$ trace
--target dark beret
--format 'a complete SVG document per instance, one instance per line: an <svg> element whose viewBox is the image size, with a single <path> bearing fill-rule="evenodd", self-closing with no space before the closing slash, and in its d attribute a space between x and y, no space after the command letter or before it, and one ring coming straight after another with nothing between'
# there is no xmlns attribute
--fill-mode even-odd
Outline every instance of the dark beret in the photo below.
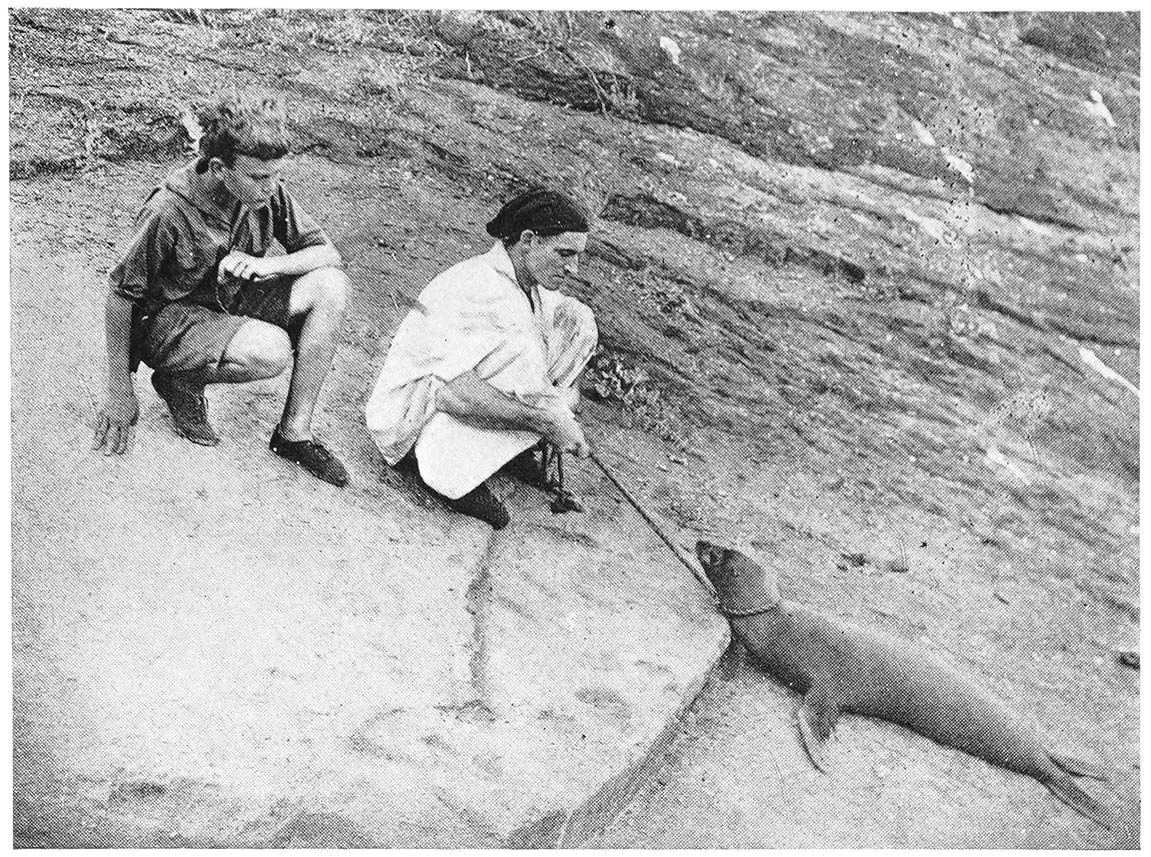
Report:
<svg viewBox="0 0 1151 857"><path fill-rule="evenodd" d="M487 232L493 237L506 241L517 241L524 230L529 229L542 236L548 237L567 232L588 232L590 227L587 213L581 206L565 194L545 189L536 189L521 194L504 205L494 219L486 225Z"/></svg>

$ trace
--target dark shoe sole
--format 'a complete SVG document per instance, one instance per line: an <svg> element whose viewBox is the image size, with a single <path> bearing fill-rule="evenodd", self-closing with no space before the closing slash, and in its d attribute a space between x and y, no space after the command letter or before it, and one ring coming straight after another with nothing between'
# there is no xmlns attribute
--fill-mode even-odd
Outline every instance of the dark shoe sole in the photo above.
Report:
<svg viewBox="0 0 1151 857"><path fill-rule="evenodd" d="M299 462L280 453L273 450L272 452L283 460L295 465L300 469L319 480L337 487L346 487L350 480L348 476L332 478L325 474L318 473L308 468Z"/></svg>
<svg viewBox="0 0 1151 857"><path fill-rule="evenodd" d="M420 473L414 452L410 452L392 467L393 470L404 475L454 513L464 515L488 524L495 530L501 530L510 523L510 517L504 504L493 496L488 506L488 516L475 514L475 510L460 507L469 505L463 498L452 500L436 491L424 481Z"/></svg>
<svg viewBox="0 0 1151 857"><path fill-rule="evenodd" d="M199 437L190 435L180 430L177 426L173 425L174 431L176 435L198 445L206 447L214 447L220 443L220 438L216 437L215 439Z"/></svg>
<svg viewBox="0 0 1151 857"><path fill-rule="evenodd" d="M466 499L473 492L459 499L450 499L437 494L452 511L489 524L495 530L501 530L507 526L510 521L510 516L504 504L493 495L487 500L482 502L482 508L477 507L481 505L475 501Z"/></svg>
<svg viewBox="0 0 1151 857"><path fill-rule="evenodd" d="M504 529L510 522L510 515L504 510L502 515L498 517L488 517L479 515L467 510L459 508L451 502L441 497L447 507L454 512L487 524L497 531Z"/></svg>
<svg viewBox="0 0 1151 857"><path fill-rule="evenodd" d="M341 476L338 475L333 477L328 474L318 472L308 467L301 462L279 450L273 441L269 446L269 450L274 454L284 460L290 462L319 480L332 485L343 488L349 483L350 479L346 472Z"/></svg>

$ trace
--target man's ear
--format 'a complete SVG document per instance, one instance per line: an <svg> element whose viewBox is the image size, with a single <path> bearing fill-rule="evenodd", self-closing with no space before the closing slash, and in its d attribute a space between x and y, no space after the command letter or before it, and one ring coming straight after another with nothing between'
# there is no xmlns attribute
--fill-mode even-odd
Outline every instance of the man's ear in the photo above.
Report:
<svg viewBox="0 0 1151 857"><path fill-rule="evenodd" d="M519 242L528 246L532 246L538 237L536 233L530 229L526 229L521 232Z"/></svg>
<svg viewBox="0 0 1151 857"><path fill-rule="evenodd" d="M218 176L220 171L227 168L227 166L220 157L212 157L208 163L208 171Z"/></svg>

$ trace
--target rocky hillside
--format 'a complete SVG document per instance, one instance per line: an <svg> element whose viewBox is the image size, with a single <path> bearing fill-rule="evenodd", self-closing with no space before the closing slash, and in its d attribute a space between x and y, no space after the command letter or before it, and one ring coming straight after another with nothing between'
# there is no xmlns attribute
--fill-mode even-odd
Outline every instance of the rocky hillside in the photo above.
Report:
<svg viewBox="0 0 1151 857"><path fill-rule="evenodd" d="M10 177L25 203L78 175L147 188L190 152L190 105L221 91L258 86L286 96L298 145L290 180L335 237L356 288L355 307L342 353L356 355L338 417L354 423L405 307L433 273L487 245L482 224L514 189L541 182L576 192L600 214L586 264L570 290L596 309L603 345L586 383L595 420L641 428L665 442L669 464L693 463L718 476L740 464L808 478L835 506L975 538L987 567L1099 611L1114 627L1094 642L1105 649L1138 634L1139 66L1137 13L883 14L153 11L16 10L10 13ZM830 576L908 570L909 534L839 532L792 508L787 521L746 522L732 496L693 476L650 495L663 518L694 533L760 529L826 553ZM96 284L133 212L118 206L91 259ZM829 599L815 578L795 584L811 600Z"/></svg>
<svg viewBox="0 0 1151 857"><path fill-rule="evenodd" d="M1007 547L1043 536L1011 519L985 520L989 493L1038 510L1078 548L1114 554L1130 534L1095 526L1109 504L1131 502L1137 482L1138 284L1138 15L880 15L501 13L58 12L12 13L11 173L14 178L100 169L103 161L169 164L188 149L187 106L221 88L261 86L286 95L302 152L347 172L364 216L332 227L358 285L358 344L372 363L422 276L480 243L483 217L516 187L538 180L580 191L602 214L585 279L574 289L598 310L605 348L598 367L599 390L669 437L690 442L697 427L716 427L749 438L762 456L809 458L816 467L850 463L851 480L880 500L976 519ZM1108 490L1086 496L1074 486L1084 473L1103 480ZM139 163L144 186L163 170Z"/></svg>

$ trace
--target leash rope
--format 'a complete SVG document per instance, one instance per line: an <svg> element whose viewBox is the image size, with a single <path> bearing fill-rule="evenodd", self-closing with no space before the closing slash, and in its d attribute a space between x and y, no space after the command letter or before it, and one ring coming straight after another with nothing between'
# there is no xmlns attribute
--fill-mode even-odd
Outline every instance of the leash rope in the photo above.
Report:
<svg viewBox="0 0 1151 857"><path fill-rule="evenodd" d="M621 494L676 556L680 561L706 589L714 598L714 589L694 563L684 556L682 548L675 544L659 525L598 457L594 452L588 455Z"/></svg>

